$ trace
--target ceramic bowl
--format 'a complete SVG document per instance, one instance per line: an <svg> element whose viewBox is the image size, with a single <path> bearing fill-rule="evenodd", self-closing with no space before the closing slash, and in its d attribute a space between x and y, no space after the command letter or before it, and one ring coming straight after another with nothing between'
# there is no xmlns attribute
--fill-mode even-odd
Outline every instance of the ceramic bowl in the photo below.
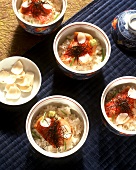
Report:
<svg viewBox="0 0 136 170"><path fill-rule="evenodd" d="M27 117L26 122L26 133L29 141L32 147L33 148L42 156L46 156L52 158L60 158L72 155L73 154L79 150L85 142L87 138L89 129L89 123L87 115L85 111L81 105L76 101L71 98L65 96L59 95L54 95L45 98L41 100L32 107ZM81 138L79 142L71 149L67 151L54 153L50 151L45 150L36 144L36 143L32 135L32 133L31 128L34 120L41 110L47 105L48 105L51 104L59 105L61 104L71 106L69 107L73 109L71 110L75 110L83 122L83 130Z"/></svg>
<svg viewBox="0 0 136 170"><path fill-rule="evenodd" d="M18 11L20 8L22 1L23 0L12 0L12 4L13 10L16 16L20 26L26 31L32 34L37 35L44 35L49 34L56 30L61 24L63 20L67 5L67 0L59 0L62 1L62 9L60 15L53 21L47 24L37 25L39 24L33 24L29 22L28 22L21 17L18 12Z"/></svg>
<svg viewBox="0 0 136 170"><path fill-rule="evenodd" d="M107 85L102 94L101 99L101 104L102 116L103 122L108 129L114 133L118 135L125 136L131 136L136 135L136 129L131 130L127 128L125 129L126 128L122 128L122 123L123 125L122 121L119 126L119 123L118 126L116 121L116 123L111 121L113 119L112 117L110 121L110 119L107 115L105 109L105 103L107 96L108 92L111 90L112 90L111 94L117 94L116 90L114 90L112 89L115 88L117 89L119 86L119 88L123 86L125 87L128 86L134 86L132 87L136 88L136 77L130 76L122 76L124 77L120 77L112 81ZM122 102L121 102L122 100L117 99L118 102L118 100L120 101L119 105L122 106ZM123 108L126 106L125 101L127 100L123 100L124 107ZM127 127L127 126L130 127L127 125L131 125L129 124L125 125ZM130 107L130 103L129 105L126 105ZM111 99L107 100L110 101L111 101ZM116 119L118 122L119 120L118 118L118 120ZM123 112L125 112L124 110ZM127 122L127 119L126 120Z"/></svg>
<svg viewBox="0 0 136 170"><path fill-rule="evenodd" d="M69 24L63 27L57 34L54 40L53 47L55 57L58 65L63 72L68 76L72 78L81 80L90 78L91 77L106 64L110 56L111 51L111 47L109 39L105 32L102 29L95 25L90 23L84 22L76 22ZM100 42L102 47L104 48L106 52L105 53L105 57L103 61L102 61L98 67L91 70L83 71L77 71L67 66L61 61L58 51L59 46L65 41L67 36L75 34L73 33L76 32L83 32L91 34L94 37L98 38Z"/></svg>
<svg viewBox="0 0 136 170"><path fill-rule="evenodd" d="M9 72L11 72L11 69L16 62L19 61L23 64L23 70L25 73L28 72L32 72L34 75L34 80L32 84L32 90L28 92L21 92L21 96L17 99L7 99L6 97L6 93L5 88L7 84L3 83L0 83L0 102L1 102L8 105L20 105L26 103L32 99L36 96L41 86L41 74L39 69L35 63L29 59L25 58L26 57L17 56L13 56L2 60L0 63L0 74L2 70ZM1 75L0 78L1 80ZM10 81L9 84L11 83ZM8 79L9 81L9 78ZM15 83L16 85L16 82Z"/></svg>
<svg viewBox="0 0 136 170"><path fill-rule="evenodd" d="M113 39L117 45L118 45L124 49L131 51L136 51L136 25L135 27L136 23L136 10L128 10L124 11L116 16L113 20L111 26L111 32Z"/></svg>

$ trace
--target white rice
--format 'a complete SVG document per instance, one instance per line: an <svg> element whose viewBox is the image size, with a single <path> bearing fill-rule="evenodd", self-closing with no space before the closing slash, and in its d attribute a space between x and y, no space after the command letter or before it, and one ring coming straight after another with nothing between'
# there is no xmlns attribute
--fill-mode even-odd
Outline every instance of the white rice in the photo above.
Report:
<svg viewBox="0 0 136 170"><path fill-rule="evenodd" d="M76 145L77 145L80 140L82 136L83 130L83 122L79 116L78 116L77 112L71 112L71 108L69 106L63 105L59 105L59 106L55 104L50 104L46 106L42 109L38 116L36 117L32 125L32 131L34 134L35 132L38 137L34 137L35 142L42 148L47 151L56 153L59 152L63 152L67 151L71 149ZM34 125L38 119L38 118L42 116L44 112L48 112L49 111L55 111L58 117L62 118L68 122L72 130L72 133L71 140L68 142L66 147L62 146L58 147L60 148L55 148L46 141L37 131L34 127Z"/></svg>

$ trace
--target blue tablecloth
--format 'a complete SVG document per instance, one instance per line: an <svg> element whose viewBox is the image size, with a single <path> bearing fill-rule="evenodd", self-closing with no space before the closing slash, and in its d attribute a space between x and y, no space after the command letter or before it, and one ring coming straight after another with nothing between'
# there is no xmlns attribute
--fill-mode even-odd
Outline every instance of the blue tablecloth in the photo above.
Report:
<svg viewBox="0 0 136 170"><path fill-rule="evenodd" d="M110 30L111 28L111 22L115 16L125 10L136 9L136 0L95 0L62 25L63 26L76 21L83 21L95 24L105 31L110 40L112 49L110 59L104 68L92 78L87 80L75 80L68 77L63 74L58 67L55 60L52 48L52 43L56 33L47 36L44 41L41 42L24 54L24 56L34 61L38 66L42 74L42 85L40 90L36 97L28 103L21 106L16 106L16 107L0 104L0 112L1 116L0 121L0 170L54 170L60 169L87 170L132 170L136 169L136 137L125 137L116 135L108 130L104 125L101 119L100 98L103 90L108 83L114 79L121 76L136 76L136 59L134 55L124 52L116 46L112 38ZM58 160L51 159L44 157L42 157L33 151L25 133L25 123L27 115L30 109L36 102L45 97L50 95L54 95L57 94L64 95L74 99L82 105L86 111L90 122L90 131L87 139L80 151L70 157Z"/></svg>

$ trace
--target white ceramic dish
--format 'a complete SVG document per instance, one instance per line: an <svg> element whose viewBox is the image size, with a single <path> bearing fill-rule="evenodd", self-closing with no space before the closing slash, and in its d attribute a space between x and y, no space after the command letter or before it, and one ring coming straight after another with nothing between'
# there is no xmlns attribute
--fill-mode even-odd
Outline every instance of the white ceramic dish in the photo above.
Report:
<svg viewBox="0 0 136 170"><path fill-rule="evenodd" d="M76 22L69 24L62 28L57 34L54 40L53 46L54 54L56 58L57 63L60 68L64 73L70 77L77 79L87 79L89 78L104 66L108 61L110 56L111 50L111 45L108 37L104 31L102 29L95 25L90 23L84 22ZM72 69L64 64L60 58L59 54L58 53L58 47L65 41L67 36L75 34L73 33L76 32L83 32L91 34L93 37L98 38L103 48L106 50L105 55L104 61L103 61L99 64L97 68L91 70L83 71L77 71Z"/></svg>
<svg viewBox="0 0 136 170"><path fill-rule="evenodd" d="M6 99L5 94L4 90L3 92L4 85L0 84L1 85L0 88L0 102L1 102L8 105L20 105L26 103L31 100L31 99L35 97L35 96L38 92L41 86L41 74L39 69L35 63L29 59L25 58L26 57L16 56L11 56L13 57L9 57L5 59L0 62L0 71L3 70L10 71L10 70L15 63L19 60L21 61L24 67L24 72L29 71L34 73L34 81L32 91L27 93L21 93L21 97L20 98L16 100Z"/></svg>
<svg viewBox="0 0 136 170"><path fill-rule="evenodd" d="M81 148L84 143L86 140L88 135L89 129L89 123L87 115L85 111L81 105L79 103L72 99L68 97L60 95L53 95L55 96L50 96L45 98L41 100L32 107L27 117L26 122L26 133L30 143L35 149L36 150L43 155L46 156L54 158L59 158L68 156L74 153ZM83 120L83 124L84 128L83 129L83 133L81 138L79 142L75 147L68 151L60 153L54 153L46 151L37 145L34 140L32 136L31 129L32 123L37 115L38 115L40 110L46 105L50 104L51 103L56 103L68 105L73 109L77 111L82 119Z"/></svg>
<svg viewBox="0 0 136 170"><path fill-rule="evenodd" d="M29 22L28 22L21 17L18 12L18 11L20 8L22 1L23 0L12 0L12 7L14 12L21 27L26 31L32 34L39 35L45 35L51 33L57 29L61 24L63 20L64 16L67 6L67 0L62 0L62 1L60 0L60 1L62 4L62 9L60 15L53 21L47 24L37 25L39 24L33 24Z"/></svg>
<svg viewBox="0 0 136 170"><path fill-rule="evenodd" d="M116 134L125 136L129 136L136 135L136 129L135 131L125 130L120 128L114 124L113 123L108 117L105 111L105 106L104 108L105 102L105 100L108 92L115 87L119 85L122 85L133 84L134 87L136 87L136 77L130 76L122 76L124 77L120 77L114 80L107 85L104 90L101 97L101 108L104 119L103 118L104 122L104 123L108 128L110 130Z"/></svg>

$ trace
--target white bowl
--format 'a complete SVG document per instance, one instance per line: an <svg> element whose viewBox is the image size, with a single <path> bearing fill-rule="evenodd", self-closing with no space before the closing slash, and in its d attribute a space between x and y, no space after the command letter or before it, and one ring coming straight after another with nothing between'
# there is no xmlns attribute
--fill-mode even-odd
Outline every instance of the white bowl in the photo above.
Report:
<svg viewBox="0 0 136 170"><path fill-rule="evenodd" d="M101 108L103 116L103 119L104 123L108 128L110 130L116 134L118 135L129 136L136 135L136 129L135 131L127 130L120 128L117 126L111 121L110 120L105 111L105 100L108 92L115 87L119 85L130 85L134 84L133 85L136 89L136 77L130 76L122 76L124 77L120 77L110 82L105 88L102 94L101 99Z"/></svg>
<svg viewBox="0 0 136 170"><path fill-rule="evenodd" d="M26 103L36 96L36 95L38 92L41 86L41 74L39 69L35 63L29 59L25 58L26 57L17 56L13 56L2 60L0 63L0 71L3 70L10 71L13 65L19 60L21 61L24 67L24 72L29 71L34 73L34 81L32 91L28 93L21 93L21 97L20 98L16 100L12 100L6 99L5 94L5 92L3 90L4 87L1 83L0 90L0 102L1 102L8 105L20 105Z"/></svg>
<svg viewBox="0 0 136 170"><path fill-rule="evenodd" d="M63 20L65 12L66 12L67 4L67 0L62 0L62 9L60 15L53 21L47 24L40 24L42 25L35 24L28 22L20 16L18 11L20 8L22 1L23 0L12 0L12 7L14 12L16 16L20 26L26 31L32 34L37 35L46 35L53 32L54 31L60 26Z"/></svg>
<svg viewBox="0 0 136 170"><path fill-rule="evenodd" d="M29 141L35 150L39 153L45 156L53 158L59 158L68 156L74 153L80 149L86 140L88 135L89 127L89 123L87 115L85 111L81 105L79 103L72 99L68 97L60 95L54 95L45 98L41 100L32 107L27 117L26 122L26 133ZM53 103L58 104L62 104L69 105L73 110L77 111L80 117L83 121L83 127L84 125L83 132L82 136L78 144L75 146L70 150L60 153L54 153L46 151L39 146L37 145L32 136L31 129L32 123L37 115L38 115L40 110L46 105L50 104Z"/></svg>
<svg viewBox="0 0 136 170"><path fill-rule="evenodd" d="M53 47L55 57L58 65L63 72L70 77L77 79L87 79L91 77L92 77L92 75L102 68L107 62L109 59L111 51L111 47L109 39L105 32L102 29L95 25L90 23L84 22L76 22L69 24L62 28L57 34L54 40ZM93 37L98 38L103 48L107 49L106 50L105 58L104 59L98 67L94 69L85 71L77 71L67 66L62 62L58 53L58 48L65 40L67 36L75 34L73 33L75 32L83 32L91 34Z"/></svg>

